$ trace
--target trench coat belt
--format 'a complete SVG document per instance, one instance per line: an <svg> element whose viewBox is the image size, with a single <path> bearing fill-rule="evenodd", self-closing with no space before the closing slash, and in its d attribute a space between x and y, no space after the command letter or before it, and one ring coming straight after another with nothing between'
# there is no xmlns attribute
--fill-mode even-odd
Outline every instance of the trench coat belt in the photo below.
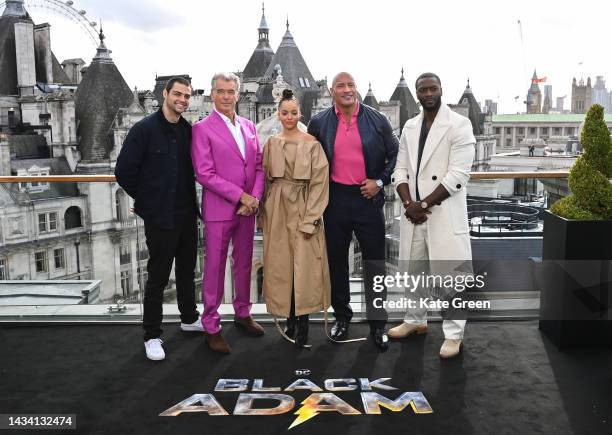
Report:
<svg viewBox="0 0 612 435"><path fill-rule="evenodd" d="M302 200L298 204L298 209L300 221L301 222L305 215L306 209L306 197L308 182L306 181L295 181L284 179L279 178L273 180L272 184L277 184L289 186L290 188L288 196L289 201L293 203L297 201L301 195Z"/></svg>

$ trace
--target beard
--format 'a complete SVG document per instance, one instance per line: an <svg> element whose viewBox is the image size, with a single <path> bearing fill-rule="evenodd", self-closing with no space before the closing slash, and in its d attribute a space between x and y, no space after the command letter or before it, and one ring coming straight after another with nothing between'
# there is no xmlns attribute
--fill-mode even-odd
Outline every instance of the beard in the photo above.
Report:
<svg viewBox="0 0 612 435"><path fill-rule="evenodd" d="M435 98L433 106L427 106L421 102L421 106L422 106L424 111L429 112L437 112L441 105L441 97Z"/></svg>

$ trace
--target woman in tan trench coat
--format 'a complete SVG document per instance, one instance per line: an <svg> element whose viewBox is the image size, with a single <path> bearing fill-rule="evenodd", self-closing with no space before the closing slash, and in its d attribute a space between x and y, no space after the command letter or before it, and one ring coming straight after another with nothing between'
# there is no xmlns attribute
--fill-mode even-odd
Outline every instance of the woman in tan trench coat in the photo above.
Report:
<svg viewBox="0 0 612 435"><path fill-rule="evenodd" d="M287 318L286 336L293 338L298 346L306 346L308 333L308 314L328 309L330 298L330 282L322 216L328 203L329 183L328 163L321 145L314 137L299 130L297 125L300 117L299 104L292 91L287 89L283 93L278 109L278 116L283 126L283 132L269 139L263 150L263 164L266 180L266 188L260 222L264 235L264 271L263 292L268 312L273 315Z"/></svg>

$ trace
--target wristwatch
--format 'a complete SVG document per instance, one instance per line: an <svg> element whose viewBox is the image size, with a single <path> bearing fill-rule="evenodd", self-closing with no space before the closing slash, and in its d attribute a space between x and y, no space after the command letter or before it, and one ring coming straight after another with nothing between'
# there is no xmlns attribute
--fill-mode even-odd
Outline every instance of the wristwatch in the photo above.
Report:
<svg viewBox="0 0 612 435"><path fill-rule="evenodd" d="M377 179L376 182L376 184L381 190L384 186L384 184L382 180L381 179Z"/></svg>
<svg viewBox="0 0 612 435"><path fill-rule="evenodd" d="M424 201L421 201L420 204L422 209L427 209L428 207L428 203Z"/></svg>

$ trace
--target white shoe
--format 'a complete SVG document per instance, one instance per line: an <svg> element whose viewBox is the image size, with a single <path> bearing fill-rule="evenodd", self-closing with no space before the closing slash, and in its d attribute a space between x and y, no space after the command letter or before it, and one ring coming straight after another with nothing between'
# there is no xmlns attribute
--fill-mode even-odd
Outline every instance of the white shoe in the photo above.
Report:
<svg viewBox="0 0 612 435"><path fill-rule="evenodd" d="M459 354L462 341L461 339L445 339L441 347L440 352L440 357L445 359L454 357Z"/></svg>
<svg viewBox="0 0 612 435"><path fill-rule="evenodd" d="M148 340L143 344L145 345L146 355L148 359L156 361L163 360L165 357L165 353L162 346L163 341L159 338L156 338Z"/></svg>
<svg viewBox="0 0 612 435"><path fill-rule="evenodd" d="M179 324L182 331L193 332L205 332L200 318L199 317L196 321L191 324L187 324L183 323Z"/></svg>

